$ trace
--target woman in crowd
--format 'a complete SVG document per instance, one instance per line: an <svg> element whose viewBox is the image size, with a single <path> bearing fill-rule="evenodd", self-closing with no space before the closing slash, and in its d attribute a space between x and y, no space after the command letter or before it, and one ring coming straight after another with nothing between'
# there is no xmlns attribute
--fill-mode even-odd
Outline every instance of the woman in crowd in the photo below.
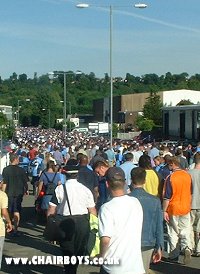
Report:
<svg viewBox="0 0 200 274"><path fill-rule="evenodd" d="M49 203L55 190L56 186L61 185L60 174L56 172L56 167L54 161L50 160L51 161L47 162L47 166L46 171L43 171L40 177L39 182L37 193L37 197L43 189L45 193L45 194L42 199L41 208L42 210L47 211L48 207L49 207Z"/></svg>

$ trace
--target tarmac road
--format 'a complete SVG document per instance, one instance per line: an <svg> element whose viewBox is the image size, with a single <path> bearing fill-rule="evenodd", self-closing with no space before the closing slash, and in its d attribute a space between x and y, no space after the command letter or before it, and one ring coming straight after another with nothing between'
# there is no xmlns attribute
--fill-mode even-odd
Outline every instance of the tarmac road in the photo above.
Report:
<svg viewBox="0 0 200 274"><path fill-rule="evenodd" d="M8 236L6 237L4 247L1 273L26 274L36 273L39 274L49 274L54 273L58 274L63 273L63 265L45 265L45 266L29 264L23 265L7 265L5 261L5 257L26 257L31 258L35 255L41 256L54 255L61 255L59 247L51 244L45 241L42 236L44 227L45 226L36 224L33 203L34 205L34 197L31 195L24 197L23 206L22 219L20 225L21 236L15 238ZM164 257L162 262L155 265L151 265L150 274L200 274L200 258L193 258L190 264L186 266L181 263L181 261L178 263L168 263ZM99 266L92 266L80 265L78 269L78 274L95 274L99 273Z"/></svg>

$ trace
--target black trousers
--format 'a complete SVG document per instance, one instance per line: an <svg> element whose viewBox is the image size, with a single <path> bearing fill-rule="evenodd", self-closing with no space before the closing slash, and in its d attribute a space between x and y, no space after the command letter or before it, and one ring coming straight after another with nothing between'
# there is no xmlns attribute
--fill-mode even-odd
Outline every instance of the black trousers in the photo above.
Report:
<svg viewBox="0 0 200 274"><path fill-rule="evenodd" d="M109 273L105 271L103 267L101 266L99 274L109 274Z"/></svg>
<svg viewBox="0 0 200 274"><path fill-rule="evenodd" d="M38 181L39 176L38 178L38 176L33 176L31 182L31 183L33 187L33 195L37 194L36 193L36 185Z"/></svg>
<svg viewBox="0 0 200 274"><path fill-rule="evenodd" d="M75 222L73 237L69 240L64 240L60 242L60 246L62 250L63 254L63 256L69 256L70 259L73 256L82 256L86 255L86 248L88 240L89 234L89 220L88 215L81 215L77 216L73 216L74 224ZM78 264L78 260L75 265L71 264L64 265L65 269L65 273L70 274L76 274L77 272Z"/></svg>

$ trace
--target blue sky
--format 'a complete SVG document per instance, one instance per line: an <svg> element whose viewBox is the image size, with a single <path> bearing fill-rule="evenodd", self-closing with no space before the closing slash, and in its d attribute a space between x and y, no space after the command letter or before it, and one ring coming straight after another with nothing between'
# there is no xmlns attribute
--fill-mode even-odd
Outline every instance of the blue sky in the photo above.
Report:
<svg viewBox="0 0 200 274"><path fill-rule="evenodd" d="M1 0L0 19L0 76L6 80L14 71L18 74L26 73L31 79L36 71L39 76L54 70L74 71L80 70L86 73L94 72L97 77L104 77L104 73L109 73L109 5L113 5L113 76L125 77L126 73L139 76L151 73L161 75L167 72L178 73L186 72L192 75L200 72L200 0L150 0L146 1L112 0L93 0L85 1L63 0ZM145 9L136 9L132 5L139 2L146 3L149 7ZM77 9L75 5L82 2L91 4L89 9Z"/></svg>

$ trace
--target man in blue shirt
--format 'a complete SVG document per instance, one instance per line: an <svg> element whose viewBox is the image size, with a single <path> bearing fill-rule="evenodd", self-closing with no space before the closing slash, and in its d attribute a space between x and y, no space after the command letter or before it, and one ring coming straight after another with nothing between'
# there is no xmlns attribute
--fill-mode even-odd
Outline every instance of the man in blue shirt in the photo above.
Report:
<svg viewBox="0 0 200 274"><path fill-rule="evenodd" d="M131 174L132 184L133 190L130 196L137 198L140 202L142 206L143 210L143 218L142 239L142 243L141 245L142 249L143 265L144 263L145 273L148 273L149 268L151 259L152 258L154 263L161 261L164 237L163 236L163 216L161 208L161 204L160 200L156 197L148 193L143 189L143 185L145 184L146 170L140 167L135 167L137 168L132 169Z"/></svg>
<svg viewBox="0 0 200 274"><path fill-rule="evenodd" d="M131 184L131 170L134 168L136 168L136 165L133 164L133 154L130 152L129 152L124 155L125 161L121 166L120 164L120 168L124 171L125 175L126 183L126 193L129 189Z"/></svg>
<svg viewBox="0 0 200 274"><path fill-rule="evenodd" d="M36 189L38 180L41 173L44 168L43 167L43 159L39 157L39 155L38 150L37 152L36 150L34 155L35 155L34 159L30 162L30 166L32 166L32 175L31 173L32 177L31 183L33 186L33 195L37 194L36 193Z"/></svg>

